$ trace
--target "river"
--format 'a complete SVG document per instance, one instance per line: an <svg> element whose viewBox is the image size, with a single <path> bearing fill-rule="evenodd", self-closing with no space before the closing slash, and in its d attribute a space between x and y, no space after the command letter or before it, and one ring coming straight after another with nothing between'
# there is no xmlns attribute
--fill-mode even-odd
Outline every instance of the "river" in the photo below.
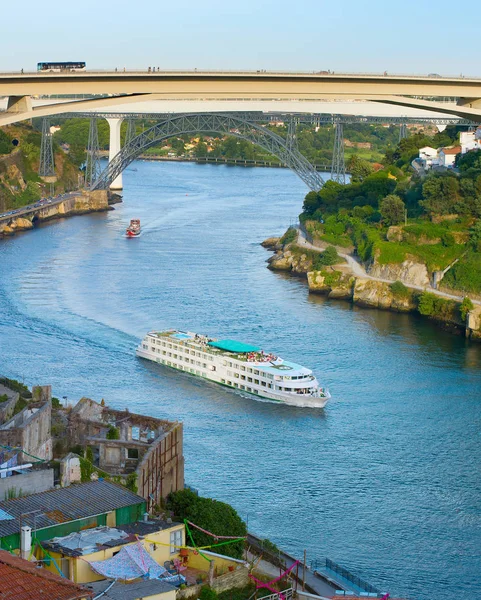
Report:
<svg viewBox="0 0 481 600"><path fill-rule="evenodd" d="M306 188L289 170L186 164L135 162L124 174L124 202L113 211L53 222L0 242L0 373L32 383L53 384L54 395L75 400L85 395L119 408L185 422L186 481L204 494L233 503L252 530L300 556L306 548L308 560L327 556L386 591L420 600L479 599L481 556L481 348L413 316L356 308L347 303L309 296L304 282L266 270L267 251L258 244L268 236L282 233L299 212ZM261 402L135 358L134 350L139 338L150 329L177 327L250 342L312 368L334 397L323 412ZM129 240L122 236L129 219L135 216L142 220L142 236Z"/></svg>

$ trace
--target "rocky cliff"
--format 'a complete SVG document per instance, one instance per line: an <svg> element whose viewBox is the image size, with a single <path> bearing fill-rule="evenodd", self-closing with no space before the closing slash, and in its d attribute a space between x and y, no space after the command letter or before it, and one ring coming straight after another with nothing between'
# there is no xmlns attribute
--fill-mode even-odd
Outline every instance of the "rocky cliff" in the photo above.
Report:
<svg viewBox="0 0 481 600"><path fill-rule="evenodd" d="M292 244L290 244L278 250L273 256L268 259L268 268L275 270L288 271L298 275L307 276L308 271L312 270L313 262L312 252L306 251Z"/></svg>
<svg viewBox="0 0 481 600"><path fill-rule="evenodd" d="M417 263L412 260L405 260L404 262L396 264L380 264L375 261L368 269L369 275L376 278L392 281L401 281L406 284L424 287L430 285L430 279L427 267L422 263Z"/></svg>

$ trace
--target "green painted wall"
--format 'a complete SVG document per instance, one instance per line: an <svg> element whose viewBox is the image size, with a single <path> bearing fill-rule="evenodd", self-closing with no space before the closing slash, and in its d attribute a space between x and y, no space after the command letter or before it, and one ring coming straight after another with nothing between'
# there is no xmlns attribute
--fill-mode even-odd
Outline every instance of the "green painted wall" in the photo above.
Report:
<svg viewBox="0 0 481 600"><path fill-rule="evenodd" d="M39 541L43 541L51 539L55 537L62 537L81 530L98 526L105 526L107 523L107 513L94 517L90 517L76 521L72 521L38 530L34 535ZM146 502L122 508L116 510L116 525L128 524L142 519L143 513L146 512ZM0 538L0 548L7 550L20 548L20 534L18 533Z"/></svg>

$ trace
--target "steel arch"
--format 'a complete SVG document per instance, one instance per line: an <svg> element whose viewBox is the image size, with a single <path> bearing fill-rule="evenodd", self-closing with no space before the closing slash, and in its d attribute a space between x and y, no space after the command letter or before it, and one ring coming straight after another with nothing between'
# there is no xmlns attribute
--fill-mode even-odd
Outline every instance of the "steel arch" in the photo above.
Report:
<svg viewBox="0 0 481 600"><path fill-rule="evenodd" d="M91 186L90 190L101 189L108 189L110 185L127 166L145 150L168 138L189 133L208 132L216 132L233 136L247 140L263 148L280 159L283 163L297 174L311 190L318 191L324 185L324 181L313 165L303 157L297 149L289 149L285 140L268 129L244 119L231 115L212 113L173 115L133 138L110 162L108 166Z"/></svg>

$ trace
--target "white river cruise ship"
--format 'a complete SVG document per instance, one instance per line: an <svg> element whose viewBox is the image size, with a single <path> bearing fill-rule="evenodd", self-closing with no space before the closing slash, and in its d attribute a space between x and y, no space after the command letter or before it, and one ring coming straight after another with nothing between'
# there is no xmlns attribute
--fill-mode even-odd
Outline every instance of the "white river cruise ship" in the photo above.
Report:
<svg viewBox="0 0 481 600"><path fill-rule="evenodd" d="M194 333L175 330L158 332L149 332L144 338L136 351L137 356L208 380L262 398L281 403L302 407L324 408L330 397L329 390L320 386L312 371L298 364L287 361L271 353L266 353L257 347L228 339L218 340Z"/></svg>

